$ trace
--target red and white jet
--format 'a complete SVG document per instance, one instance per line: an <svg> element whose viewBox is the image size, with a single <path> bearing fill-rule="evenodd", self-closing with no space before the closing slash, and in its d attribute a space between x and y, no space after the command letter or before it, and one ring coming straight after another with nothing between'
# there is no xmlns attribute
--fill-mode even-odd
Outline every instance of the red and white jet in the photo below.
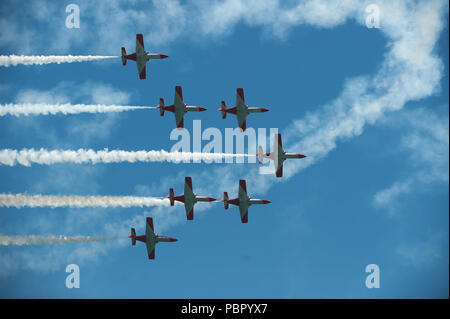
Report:
<svg viewBox="0 0 450 319"><path fill-rule="evenodd" d="M136 245L136 241L140 241L146 243L147 251L149 259L155 259L155 245L160 242L174 242L178 240L172 237L162 236L154 233L153 219L150 217L146 217L146 230L145 235L137 236L134 228L131 228L131 234L127 237L131 238L132 246Z"/></svg>
<svg viewBox="0 0 450 319"><path fill-rule="evenodd" d="M246 118L248 114L253 113L258 113L267 112L268 110L267 108L259 107L250 107L245 104L243 88L238 88L236 98L236 106L231 108L226 107L225 101L221 102L222 107L218 110L222 112L222 118L225 119L228 112L237 116L238 125L243 133L246 129Z"/></svg>
<svg viewBox="0 0 450 319"><path fill-rule="evenodd" d="M170 188L169 195L166 197L170 199L170 205L173 206L175 201L183 202L185 207L186 212L187 220L193 220L194 216L194 205L198 202L211 202L217 200L214 198L205 196L201 196L197 195L193 192L192 181L191 177L185 177L184 194L175 197L173 188Z"/></svg>
<svg viewBox="0 0 450 319"><path fill-rule="evenodd" d="M121 48L121 55L122 63L125 67L127 59L131 60L136 61L138 71L140 79L146 79L146 63L151 59L163 59L169 57L163 54L156 54L145 51L144 47L143 34L136 34L136 52L132 54L127 54L124 47Z"/></svg>
<svg viewBox="0 0 450 319"><path fill-rule="evenodd" d="M306 156L302 154L294 153L288 153L282 149L282 141L281 134L275 134L273 152L269 153L264 153L262 146L259 146L257 155L260 164L262 164L265 157L269 159L274 160L274 162L276 173L276 177L282 177L283 171L283 164L286 159L299 158L305 158Z"/></svg>
<svg viewBox="0 0 450 319"><path fill-rule="evenodd" d="M251 198L247 195L246 182L245 180L240 180L239 185L238 198L229 199L227 192L224 192L224 198L220 201L224 202L224 206L226 210L229 208L229 204L239 206L240 214L242 223L248 223L248 209L251 205L256 204L265 204L272 203L268 200L262 199L257 199Z"/></svg>
<svg viewBox="0 0 450 319"><path fill-rule="evenodd" d="M175 89L174 105L165 105L163 98L160 98L160 104L156 107L160 109L160 115L163 116L165 111L169 111L174 113L176 122L177 128L180 129L184 128L184 114L188 112L193 112L191 111L198 112L205 111L206 108L198 106L194 106L186 105L183 100L182 90L182 86L176 86Z"/></svg>

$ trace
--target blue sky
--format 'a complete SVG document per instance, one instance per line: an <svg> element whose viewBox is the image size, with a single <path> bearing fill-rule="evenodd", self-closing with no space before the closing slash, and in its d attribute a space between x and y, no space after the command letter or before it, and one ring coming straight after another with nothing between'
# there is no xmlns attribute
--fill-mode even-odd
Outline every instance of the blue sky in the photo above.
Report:
<svg viewBox="0 0 450 319"><path fill-rule="evenodd" d="M181 193L185 176L192 176L194 189L199 194L221 198L223 191L236 196L239 179L246 178L249 195L272 200L270 205L250 207L248 224L241 224L236 206L225 212L221 203L197 204L194 222L186 222L183 207L129 208L0 208L0 235L120 235L126 239L102 243L0 247L0 297L9 298L448 298L449 237L448 138L448 7L445 1L420 1L401 4L379 1L381 29L365 27L365 3L357 1L344 4L324 1L329 9L310 3L266 1L185 2L171 1L149 3L137 0L134 6L121 1L100 2L96 7L79 0L81 29L65 29L65 5L34 0L19 11L8 2L1 2L0 30L0 54L50 55L54 54L119 55L121 45L134 52L135 33L143 33L147 51L169 54L169 59L149 62L146 80L139 80L134 62L122 67L120 59L59 65L0 67L0 104L25 102L139 105L157 105L161 96L171 105L176 85L182 85L185 103L207 107L207 112L186 114L185 127L191 132L193 120L201 120L202 128L235 128L235 117L222 120L218 111L221 99L233 105L237 87L243 87L247 104L270 108L269 113L250 115L246 126L256 128L277 128L282 133L285 150L308 155L307 159L286 161L284 178L258 174L258 164L121 163L88 165L66 164L0 167L0 193L20 193L54 195L117 195L166 196L169 186ZM161 118L156 110L141 110L114 114L0 117L0 149L8 148L170 150L174 142L168 139L175 122L171 113ZM144 243L132 247L126 236L133 225L140 235L144 230L145 216L152 216L158 233L178 238L178 243L158 243L155 261L148 261ZM81 286L78 290L65 288L65 266L71 263L80 265ZM365 266L372 263L380 266L381 288L371 290L365 287Z"/></svg>

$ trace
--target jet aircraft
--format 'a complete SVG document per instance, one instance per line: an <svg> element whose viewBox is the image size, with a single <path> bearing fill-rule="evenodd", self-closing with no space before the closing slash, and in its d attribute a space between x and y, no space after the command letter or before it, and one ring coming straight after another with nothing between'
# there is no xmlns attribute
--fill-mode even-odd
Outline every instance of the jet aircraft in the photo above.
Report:
<svg viewBox="0 0 450 319"><path fill-rule="evenodd" d="M185 177L184 194L175 197L173 188L170 188L169 195L166 196L170 201L170 205L173 206L175 201L178 201L184 203L187 219L188 220L193 220L194 216L194 205L198 202L211 202L217 200L214 198L205 196L201 196L197 195L193 192L192 181L191 177Z"/></svg>
<svg viewBox="0 0 450 319"><path fill-rule="evenodd" d="M274 164L276 172L276 177L282 177L283 171L283 164L286 159L299 158L305 158L306 156L302 154L294 153L288 153L282 149L282 141L281 134L275 134L273 152L264 153L262 146L259 146L257 155L260 164L262 164L264 157L274 161Z"/></svg>
<svg viewBox="0 0 450 319"><path fill-rule="evenodd" d="M147 251L149 259L155 259L155 245L160 242L174 242L178 240L172 237L162 236L154 233L153 219L150 217L146 217L146 228L145 235L136 236L135 228L131 228L131 234L127 237L131 238L132 246L136 245L136 241L140 241L146 243Z"/></svg>
<svg viewBox="0 0 450 319"><path fill-rule="evenodd" d="M250 107L245 104L244 93L243 88L237 88L236 103L235 107L229 108L226 107L225 101L221 102L222 107L218 110L222 112L222 118L225 119L228 112L237 116L238 125L243 133L246 129L246 119L248 114L253 113L258 113L267 112L268 110L267 108L259 107Z"/></svg>
<svg viewBox="0 0 450 319"><path fill-rule="evenodd" d="M136 52L131 54L127 54L124 47L121 48L121 55L122 63L125 67L127 60L131 60L136 61L138 71L140 79L146 79L146 63L151 59L163 59L169 56L162 54L156 54L145 51L144 47L143 34L136 34Z"/></svg>
<svg viewBox="0 0 450 319"><path fill-rule="evenodd" d="M183 100L182 90L182 86L176 86L175 89L174 105L165 105L163 98L160 98L160 104L156 107L160 109L160 115L164 117L164 112L167 111L173 112L175 116L176 124L177 128L180 129L184 128L184 117L185 113L193 111L198 112L207 110L206 108L198 106L194 106L186 105Z"/></svg>
<svg viewBox="0 0 450 319"><path fill-rule="evenodd" d="M240 180L239 185L238 198L229 199L227 192L224 192L224 198L220 201L224 202L224 206L226 210L229 208L229 204L239 206L240 214L242 223L248 223L248 209L251 205L256 204L267 204L271 201L263 199L258 199L250 198L247 193L246 184L246 180Z"/></svg>

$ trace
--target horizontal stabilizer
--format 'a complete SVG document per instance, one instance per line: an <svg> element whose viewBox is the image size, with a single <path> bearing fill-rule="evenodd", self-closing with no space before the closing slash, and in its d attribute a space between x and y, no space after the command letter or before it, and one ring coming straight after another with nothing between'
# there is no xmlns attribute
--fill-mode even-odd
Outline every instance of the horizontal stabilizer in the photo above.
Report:
<svg viewBox="0 0 450 319"><path fill-rule="evenodd" d="M264 156L264 152L262 146L259 146L258 148L258 152L257 154L259 163L262 164L263 162Z"/></svg>
<svg viewBox="0 0 450 319"><path fill-rule="evenodd" d="M136 232L134 228L131 228L131 234L128 236L132 239L131 240L133 246L136 245Z"/></svg>
<svg viewBox="0 0 450 319"><path fill-rule="evenodd" d="M122 47L121 50L121 55L122 63L125 67L127 59L126 56L126 51L124 47Z"/></svg>
<svg viewBox="0 0 450 319"><path fill-rule="evenodd" d="M160 112L160 116L164 116L165 106L164 99L162 98L160 98L160 102L159 106Z"/></svg>
<svg viewBox="0 0 450 319"><path fill-rule="evenodd" d="M227 192L224 192L224 197L222 201L224 202L224 207L226 211L229 207L229 201L228 203L229 197Z"/></svg>
<svg viewBox="0 0 450 319"><path fill-rule="evenodd" d="M225 101L222 101L221 104L221 108L219 109L222 113L222 119L226 119L227 114L226 110L227 110Z"/></svg>
<svg viewBox="0 0 450 319"><path fill-rule="evenodd" d="M170 188L168 197L170 201L170 205L173 206L174 206L175 199L173 198L175 197L173 188Z"/></svg>

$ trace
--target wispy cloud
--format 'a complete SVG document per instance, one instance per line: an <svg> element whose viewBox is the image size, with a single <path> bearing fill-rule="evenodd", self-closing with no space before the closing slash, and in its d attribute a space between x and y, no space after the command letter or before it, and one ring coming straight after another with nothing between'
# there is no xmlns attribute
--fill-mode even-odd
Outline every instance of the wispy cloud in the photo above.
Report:
<svg viewBox="0 0 450 319"><path fill-rule="evenodd" d="M448 268L448 234L442 234L440 233L429 236L429 238L421 241L403 243L398 246L396 251L403 259L407 265L419 268L424 267L430 267L445 260Z"/></svg>
<svg viewBox="0 0 450 319"><path fill-rule="evenodd" d="M402 180L394 181L391 186L377 192L374 196L374 204L379 208L387 209L390 215L395 214L396 202L401 196L414 192L426 190L428 186L437 183L448 183L449 179L449 120L448 116L440 117L428 110L421 108L410 111L404 112L399 116L387 122L390 126L400 127L408 132L402 137L398 152L406 153L405 160L405 172L408 177Z"/></svg>

